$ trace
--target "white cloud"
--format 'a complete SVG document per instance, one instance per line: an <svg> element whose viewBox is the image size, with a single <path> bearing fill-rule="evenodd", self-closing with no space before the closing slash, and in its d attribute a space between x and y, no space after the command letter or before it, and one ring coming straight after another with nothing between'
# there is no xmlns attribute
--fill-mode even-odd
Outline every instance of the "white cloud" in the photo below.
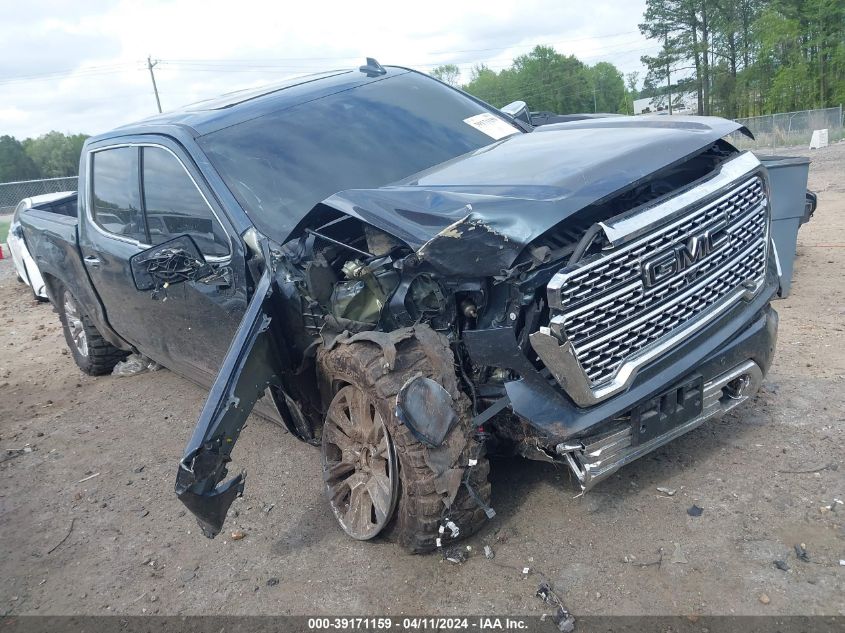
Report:
<svg viewBox="0 0 845 633"><path fill-rule="evenodd" d="M657 47L640 36L637 30L644 6L643 0L596 0L588 4L539 0L468 2L435 0L425 3L327 1L316 3L263 0L162 0L139 2L98 0L81 4L83 9L69 10L70 3L35 0L18 12L0 10L0 126L0 134L12 134L21 138L57 129L62 131L96 133L156 112L149 75L143 62L149 54L161 60L155 70L163 107L167 109L245 87L267 83L286 76L360 64L366 55L376 56L382 63L405 65L425 71L440 63L458 63L466 80L473 65L482 62L495 69L506 67L515 56L528 52L535 44L549 44L590 64L609 60L625 72L640 69L639 56ZM71 75L43 76L76 68ZM30 79L8 81L22 75Z"/></svg>

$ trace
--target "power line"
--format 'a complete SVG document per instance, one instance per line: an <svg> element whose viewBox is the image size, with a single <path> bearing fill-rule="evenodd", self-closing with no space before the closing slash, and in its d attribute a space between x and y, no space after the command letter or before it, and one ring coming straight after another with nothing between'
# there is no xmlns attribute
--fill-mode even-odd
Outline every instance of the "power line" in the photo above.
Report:
<svg viewBox="0 0 845 633"><path fill-rule="evenodd" d="M111 74L137 68L137 63L123 63L118 64L90 67L59 71L54 71L34 74L0 78L0 85L58 79L73 76L85 77Z"/></svg>
<svg viewBox="0 0 845 633"><path fill-rule="evenodd" d="M300 57L258 58L250 60L215 59L171 59L170 62L213 62L238 63L288 61L331 61L359 59L360 54L350 54L352 55L329 57ZM461 53L498 51L516 48L533 48L538 44L515 44L488 48L441 51L432 51L430 55L445 55ZM615 37L639 32L639 30L629 30L629 31L563 40L547 43L551 45L562 45L562 44Z"/></svg>
<svg viewBox="0 0 845 633"><path fill-rule="evenodd" d="M155 63L151 60L151 56L148 56L147 61L147 67L149 71L152 82L153 87L158 110L159 113L162 113L162 110L158 91L154 73L153 68L159 63L158 59Z"/></svg>
<svg viewBox="0 0 845 633"><path fill-rule="evenodd" d="M106 75L142 68L149 69L154 85L155 79L151 66L159 64L179 68L184 71L207 72L256 72L278 70L284 70L292 72L312 72L316 67L303 64L289 65L276 62L301 62L357 59L357 55L331 57L298 57L236 60L228 59L180 59L158 60L153 64L150 58L144 62L120 63L88 67L77 69L68 69L0 78L0 85L5 85L35 81L45 81L69 77L89 77ZM431 55L450 55L508 50L513 49L534 48L538 44L514 44L505 46L432 52ZM639 32L638 29L549 42L545 45L558 46L579 42L614 38ZM433 68L448 61L408 64L404 65L419 68ZM613 49L633 42L626 41L595 49L597 51ZM478 61L451 62L460 66L473 67ZM604 55L595 53L580 58L585 59L597 58ZM511 64L498 66L507 69Z"/></svg>

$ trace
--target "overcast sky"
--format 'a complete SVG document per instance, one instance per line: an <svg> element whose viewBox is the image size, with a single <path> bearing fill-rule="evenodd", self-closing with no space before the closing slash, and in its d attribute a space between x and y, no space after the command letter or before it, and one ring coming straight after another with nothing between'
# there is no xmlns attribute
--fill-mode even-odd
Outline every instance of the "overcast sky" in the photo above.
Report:
<svg viewBox="0 0 845 633"><path fill-rule="evenodd" d="M219 94L309 72L360 65L368 54L383 63L409 66L426 72L443 63L456 63L467 81L473 65L482 62L496 70L507 67L512 59L539 44L547 44L592 64L602 60L616 64L624 73L641 69L640 56L659 48L638 34L645 0L542 0L468 2L427 0L421 2L337 1L288 2L277 0L86 0L77 3L58 0L1 0L0 5L0 133L22 138L52 131L94 134L157 112L145 59L159 60L155 72L164 111Z"/></svg>

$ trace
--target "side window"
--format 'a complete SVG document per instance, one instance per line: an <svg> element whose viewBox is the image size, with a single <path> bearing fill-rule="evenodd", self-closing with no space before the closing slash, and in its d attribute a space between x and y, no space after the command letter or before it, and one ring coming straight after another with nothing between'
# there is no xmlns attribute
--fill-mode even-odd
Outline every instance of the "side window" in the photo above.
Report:
<svg viewBox="0 0 845 633"><path fill-rule="evenodd" d="M147 223L152 244L158 244L181 235L188 234L194 239L203 255L224 256L229 253L228 241L224 230L213 214L208 204L179 160L168 151L157 147L143 147L142 152L143 196Z"/></svg>
<svg viewBox="0 0 845 633"><path fill-rule="evenodd" d="M92 156L93 162L92 186L93 190L93 205L92 214L94 222L105 231L145 243L148 241L141 211L137 163L138 150L132 146L96 151Z"/></svg>

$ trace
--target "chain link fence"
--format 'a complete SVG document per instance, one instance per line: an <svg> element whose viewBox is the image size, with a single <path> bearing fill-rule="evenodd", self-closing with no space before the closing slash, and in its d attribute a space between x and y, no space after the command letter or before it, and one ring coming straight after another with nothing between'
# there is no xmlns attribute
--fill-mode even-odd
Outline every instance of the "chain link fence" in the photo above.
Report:
<svg viewBox="0 0 845 633"><path fill-rule="evenodd" d="M843 129L843 106L832 108L808 110L736 119L736 121L746 126L756 136L753 141L737 133L732 140L741 149L755 149L763 151L769 150L773 152L778 147L809 146L813 130L829 129L829 142L832 143L845 138L845 129Z"/></svg>
<svg viewBox="0 0 845 633"><path fill-rule="evenodd" d="M77 189L77 176L72 177L56 178L0 183L0 214L10 214L22 199L45 194L66 191L73 191Z"/></svg>

